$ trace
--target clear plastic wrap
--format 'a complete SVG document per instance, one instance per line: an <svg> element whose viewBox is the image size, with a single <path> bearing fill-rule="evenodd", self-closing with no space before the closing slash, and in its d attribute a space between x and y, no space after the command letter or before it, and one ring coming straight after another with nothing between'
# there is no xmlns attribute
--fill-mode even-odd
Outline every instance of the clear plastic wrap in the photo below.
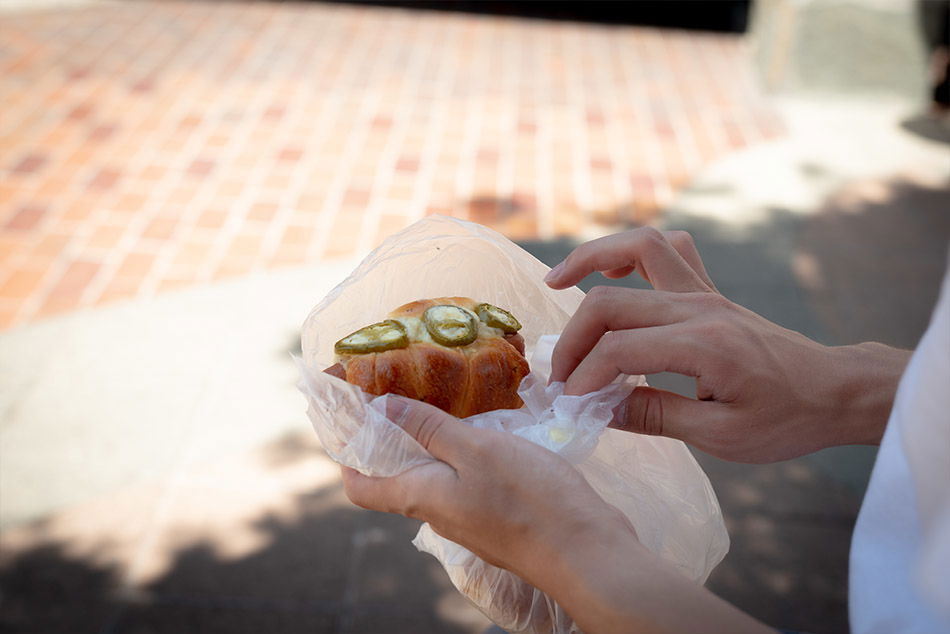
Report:
<svg viewBox="0 0 950 634"><path fill-rule="evenodd" d="M313 309L303 327L300 389L308 399L308 415L325 449L334 460L372 476L390 476L434 459L421 445L386 418L385 396L376 397L321 371L334 363L333 343L347 334L380 319L399 305L424 297L465 296L506 308L520 319L531 369L519 391L526 405L522 409L488 412L466 419L472 426L506 430L558 453L573 463L603 498L629 517L646 547L701 583L727 552L729 542L717 500L706 476L681 441L608 430L612 410L643 378L628 377L587 396L563 396L563 384L547 385L552 348L559 334L584 297L578 288L554 292L541 282L549 268L503 236L480 225L444 217L430 217L387 239ZM552 599L505 570L487 564L466 549L437 535L425 524L412 543L439 559L455 586L495 623L511 633L557 634L580 631Z"/></svg>

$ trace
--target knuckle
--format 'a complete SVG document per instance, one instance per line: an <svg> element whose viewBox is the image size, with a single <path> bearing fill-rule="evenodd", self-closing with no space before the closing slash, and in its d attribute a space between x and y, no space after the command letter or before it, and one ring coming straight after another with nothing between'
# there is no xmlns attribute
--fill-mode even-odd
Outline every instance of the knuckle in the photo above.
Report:
<svg viewBox="0 0 950 634"><path fill-rule="evenodd" d="M653 390L641 390L639 395L634 402L634 407L628 409L628 425L637 432L649 435L660 436L663 432L663 402L660 394Z"/></svg>
<svg viewBox="0 0 950 634"><path fill-rule="evenodd" d="M596 356L611 358L614 353L621 347L625 337L623 331L608 331L603 334L591 353L592 356Z"/></svg>
<svg viewBox="0 0 950 634"><path fill-rule="evenodd" d="M607 286L594 286L588 293L584 301L584 303L595 306L606 304L611 302L616 292L616 288Z"/></svg>
<svg viewBox="0 0 950 634"><path fill-rule="evenodd" d="M703 348L711 348L722 360L726 360L726 356L723 352L731 338L732 325L728 320L717 318L707 318L693 325L690 333L691 337L697 341Z"/></svg>
<svg viewBox="0 0 950 634"><path fill-rule="evenodd" d="M714 313L723 311L730 310L733 305L730 301L716 292L699 292L691 293L691 299L702 312L706 313L710 312Z"/></svg>
<svg viewBox="0 0 950 634"><path fill-rule="evenodd" d="M689 232L682 230L673 230L666 233L668 241L676 247L685 248L695 248L695 240Z"/></svg>
<svg viewBox="0 0 950 634"><path fill-rule="evenodd" d="M637 239L641 252L646 253L653 253L667 248L667 242L666 238L661 231L653 227L642 227L637 230Z"/></svg>

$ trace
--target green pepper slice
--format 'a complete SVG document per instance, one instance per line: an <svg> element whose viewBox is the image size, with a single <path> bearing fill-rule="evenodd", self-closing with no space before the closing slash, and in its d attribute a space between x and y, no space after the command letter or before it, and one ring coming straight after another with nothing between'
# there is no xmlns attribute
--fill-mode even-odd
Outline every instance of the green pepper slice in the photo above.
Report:
<svg viewBox="0 0 950 634"><path fill-rule="evenodd" d="M437 343L447 346L460 346L472 343L477 337L478 333L477 322L473 314L462 308L452 305L439 305L428 308L423 315L423 322L430 335Z"/></svg>
<svg viewBox="0 0 950 634"><path fill-rule="evenodd" d="M409 346L408 335L405 326L398 321L391 319L367 326L343 338L335 343L334 349L337 354L361 354L385 351Z"/></svg>
<svg viewBox="0 0 950 634"><path fill-rule="evenodd" d="M476 306L475 311L481 321L491 327L500 329L506 334L513 334L519 331L523 327L520 323L512 314L505 310L487 303L483 303Z"/></svg>

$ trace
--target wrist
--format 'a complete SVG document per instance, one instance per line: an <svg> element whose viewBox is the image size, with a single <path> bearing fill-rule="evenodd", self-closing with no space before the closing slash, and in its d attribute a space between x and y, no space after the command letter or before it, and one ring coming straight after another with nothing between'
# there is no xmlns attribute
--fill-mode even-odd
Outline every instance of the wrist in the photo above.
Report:
<svg viewBox="0 0 950 634"><path fill-rule="evenodd" d="M831 398L834 408L827 427L831 432L827 446L854 444L877 445L883 436L900 380L912 353L877 343L863 343L831 348L836 360L833 366L835 380L831 382Z"/></svg>
<svg viewBox="0 0 950 634"><path fill-rule="evenodd" d="M765 634L773 631L713 594L644 547L627 520L618 514L620 520L605 526L597 526L594 533L575 540L551 556L551 583L543 589L570 615L581 630L595 634L706 632L712 634Z"/></svg>
<svg viewBox="0 0 950 634"><path fill-rule="evenodd" d="M602 632L628 632L631 620L643 615L628 613L630 592L633 587L633 577L644 572L655 557L639 541L633 528L618 512L617 517L595 526L567 542L556 552L551 552L550 569L553 573L550 588L546 590L574 619L583 631Z"/></svg>

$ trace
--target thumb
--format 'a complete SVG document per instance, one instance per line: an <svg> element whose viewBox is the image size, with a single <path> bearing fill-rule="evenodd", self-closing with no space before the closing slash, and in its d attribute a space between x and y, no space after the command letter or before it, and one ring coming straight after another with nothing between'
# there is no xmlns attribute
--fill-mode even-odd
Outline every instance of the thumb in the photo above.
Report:
<svg viewBox="0 0 950 634"><path fill-rule="evenodd" d="M471 452L473 444L477 442L473 437L476 430L455 417L429 404L389 393L386 397L385 409L387 417L412 437L435 458L451 465L457 463L459 457Z"/></svg>
<svg viewBox="0 0 950 634"><path fill-rule="evenodd" d="M616 408L611 427L625 431L648 435L663 436L691 442L701 428L699 422L708 416L707 408L710 404L651 387L642 386L636 388L625 401Z"/></svg>

